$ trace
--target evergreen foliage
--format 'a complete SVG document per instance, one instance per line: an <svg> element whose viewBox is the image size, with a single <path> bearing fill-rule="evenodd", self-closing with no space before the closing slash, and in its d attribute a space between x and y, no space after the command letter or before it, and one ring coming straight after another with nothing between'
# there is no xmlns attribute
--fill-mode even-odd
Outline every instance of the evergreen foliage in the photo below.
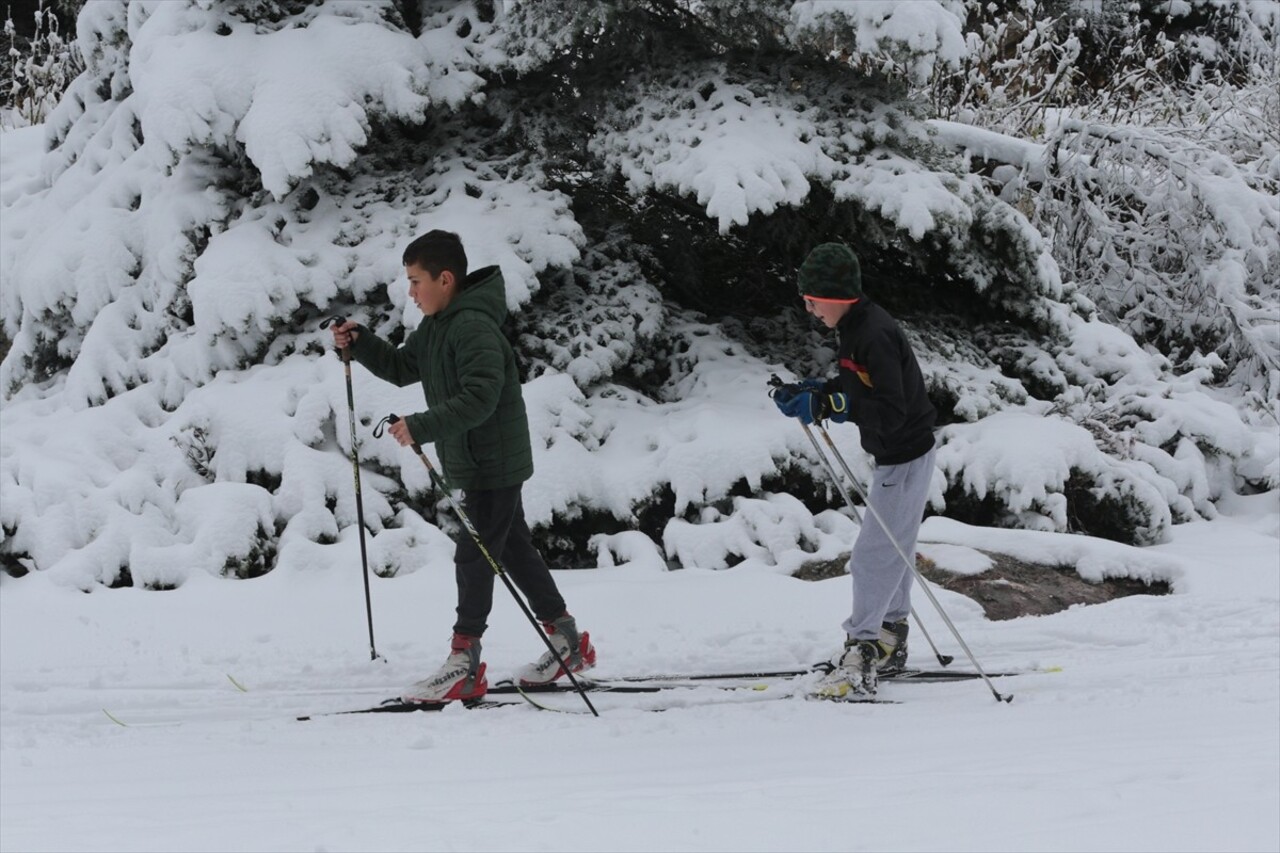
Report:
<svg viewBox="0 0 1280 853"><path fill-rule="evenodd" d="M945 425L934 513L1154 543L1170 523L1210 514L1222 493L1280 484L1280 464L1256 436L1253 418L1280 393L1274 272L1280 262L1275 88L1276 22L1249 5L1188 2L1186 15L1159 14L1152 4L1094 17L1072 2L821 2L634 0L607 4L249 0L147 4L99 0L80 11L77 44L86 66L48 118L41 171L6 196L0 313L11 347L0 366L7 413L53 406L65 417L110 422L101 446L57 450L16 429L0 464L6 494L0 555L106 583L175 584L174 563L244 577L305 562L308 548L337 546L353 519L344 399L321 378L335 369L315 324L330 313L352 315L395 342L420 320L401 283L400 250L411 237L436 226L460 232L475 265L502 265L540 457L530 504L542 543L566 566L637 553L636 531L672 561L762 559L790 542L812 553L840 524L790 527L789 512L842 507L802 441L768 418L764 381L773 370L813 376L832 369L832 344L797 310L793 271L813 244L840 239L859 253L869 294L907 322ZM450 547L423 473L386 446L360 446L376 570L391 575ZM108 435L149 467L133 488L78 482L64 512L41 503L42 476L20 460L40 453L103 458ZM1050 464L1006 477L998 416L1020 430L1043 419ZM105 501L154 524L137 544L69 516ZM687 447L705 406L750 431L710 453ZM361 426L412 399L363 381ZM1252 410L1207 400L1230 382L1264 397ZM205 512L229 517L216 535L197 532ZM226 405L230 387L258 401L249 412ZM37 542L57 522L69 525L54 545Z"/></svg>

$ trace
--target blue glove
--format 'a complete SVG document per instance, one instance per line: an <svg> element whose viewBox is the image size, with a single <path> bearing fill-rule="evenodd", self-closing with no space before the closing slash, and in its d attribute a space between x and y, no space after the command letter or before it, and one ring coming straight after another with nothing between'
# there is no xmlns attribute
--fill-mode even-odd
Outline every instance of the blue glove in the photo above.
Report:
<svg viewBox="0 0 1280 853"><path fill-rule="evenodd" d="M847 420L849 407L847 397L842 393L829 394L825 392L826 382L820 379L807 379L798 383L782 386L774 394L774 402L782 414L799 419L804 425L811 425L828 419L838 423Z"/></svg>
<svg viewBox="0 0 1280 853"><path fill-rule="evenodd" d="M798 418L803 424L810 425L820 418L821 413L815 410L815 403L821 400L821 395L809 390L795 390L787 394L780 390L775 396L775 403L781 413L789 417Z"/></svg>
<svg viewBox="0 0 1280 853"><path fill-rule="evenodd" d="M810 382L814 380L805 380L795 383L782 384L779 379L775 384L773 390L769 391L770 396L774 401L776 406L785 414L784 406L788 404L804 389L802 382Z"/></svg>

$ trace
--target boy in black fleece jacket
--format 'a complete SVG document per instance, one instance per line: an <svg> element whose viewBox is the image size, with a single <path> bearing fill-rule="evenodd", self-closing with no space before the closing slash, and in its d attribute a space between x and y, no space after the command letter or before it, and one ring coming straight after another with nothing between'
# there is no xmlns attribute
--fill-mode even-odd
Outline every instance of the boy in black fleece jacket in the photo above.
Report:
<svg viewBox="0 0 1280 853"><path fill-rule="evenodd" d="M863 294L859 263L853 252L843 244L827 243L813 249L799 271L799 288L807 310L828 327L839 331L838 377L827 380L810 379L779 390L773 398L781 411L806 423L851 421L859 428L862 447L874 457L876 465L868 495L869 509L849 560L854 595L851 616L842 623L847 637L835 670L819 684L817 694L827 698L853 698L875 694L877 673L900 670L905 667L912 572L894 545L895 541L912 558L934 468L934 427L936 413L927 396L924 379L909 342L893 317Z"/></svg>

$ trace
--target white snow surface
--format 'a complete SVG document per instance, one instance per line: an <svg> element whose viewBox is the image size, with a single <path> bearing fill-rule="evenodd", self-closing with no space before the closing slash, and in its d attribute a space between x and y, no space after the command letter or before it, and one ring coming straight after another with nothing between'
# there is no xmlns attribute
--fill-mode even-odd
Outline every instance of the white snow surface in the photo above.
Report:
<svg viewBox="0 0 1280 853"><path fill-rule="evenodd" d="M908 4L889 0L863 0L853 3L842 0L798 0L790 8L791 25L796 35L806 35L830 31L833 37L832 52L875 55L885 52L902 55L905 68L917 82L927 80L936 63L957 64L965 53L962 24L965 13L963 4L954 0L917 0Z"/></svg>
<svg viewBox="0 0 1280 853"><path fill-rule="evenodd" d="M937 588L933 591L985 671L1027 671L991 682L1011 703L998 702L984 682L884 685L881 696L901 704L855 707L787 698L784 684L733 694L705 687L659 695L594 695L599 717L543 712L524 705L480 712L453 707L437 714L327 716L300 723L294 716L373 705L440 663L452 615L453 575L446 552L434 553L422 571L371 581L377 648L386 661L371 662L358 559L352 542L321 571L276 571L255 581L233 582L196 574L176 591L74 590L42 572L0 580L0 848L7 851L790 850L1276 850L1280 842L1280 509L1275 493L1227 500L1218 519L1176 526L1168 544L1143 549L1061 534L971 528L942 518L925 522L922 551L959 572L978 548L1070 564L1124 567L1174 585L1168 596L1135 596L1047 615L991 623L970 599ZM640 562L590 571L558 571L557 581L599 650L599 676L803 667L835 652L849 603L847 577L812 583L757 569L667 571ZM500 585L484 655L496 679L540 652L532 629ZM973 667L920 591L914 605L954 669ZM911 641L915 665L936 663L917 630ZM569 694L546 700L559 709L585 711L580 698Z"/></svg>
<svg viewBox="0 0 1280 853"><path fill-rule="evenodd" d="M375 114L411 119L479 97L476 68L498 62L475 27L429 27L425 54L382 22L378 2L351 2L303 31L204 28L213 3L89 3L78 28L93 73L42 127L6 133L0 146L0 306L15 346L0 372L0 542L36 569L20 580L0 572L0 850L1280 850L1280 446L1273 421L1250 422L1207 386L1212 363L1172 366L1106 324L1067 314L1047 252L1023 310L1070 338L1065 350L1035 356L1034 370L1069 386L1063 404L1095 402L1099 422L1133 421L1129 447L1111 448L989 367L926 363L958 386L960 422L945 426L930 505L944 512L945 470L974 496L1000 494L1021 530L978 529L939 517L925 522L920 551L956 575L980 572L990 550L1082 574L1169 582L1173 595L1133 597L1041 617L990 623L975 602L940 589L936 594L985 669L1027 671L994 683L1017 699L1001 704L984 683L885 685L889 706L836 706L786 698L785 685L731 695L707 688L655 696L597 695L600 719L519 708L406 716L293 717L371 705L431 671L442 659L453 613L452 541L413 509L438 500L418 459L366 429L385 413L421 410L420 388L394 388L353 370L377 647L387 661L370 662L342 369L334 355L277 346L254 360L284 316L386 288L405 325L417 325L396 262L407 239L441 223L462 234L475 264L502 267L513 311L533 297L540 272L572 266L586 242L563 193L447 148L421 167L410 199L366 176L335 193L322 177L357 157ZM714 326L664 317L691 349L668 397L654 401L606 381L617 353L606 347L526 385L537 472L524 491L531 524L592 509L625 521L643 500L670 485L677 515L655 539L635 530L592 536L595 570L557 573L571 608L599 646L601 675L804 667L835 652L850 602L847 577L810 584L789 576L801 564L847 553L858 527L841 511L812 514L795 498L762 487L784 462L818 465L804 436L765 396L764 379L785 369L752 356ZM724 229L803 198L812 179L878 210L907 236L971 226L970 183L851 156L892 129L854 116L834 149L801 140L819 119L800 101L747 111L762 94L726 79L709 100L674 106L661 90L598 140L637 189L661 188L693 196ZM791 35L857 54L888 50L914 75L962 56L957 2L802 2L790 5ZM1145 512L1147 548L1070 535L1064 482L1076 471ZM484 650L495 680L542 651L532 630L500 585ZM220 186L219 147L242 148L269 193L251 207ZM37 351L36 318L70 368L48 381L30 381L16 357ZM249 582L219 576L280 527L272 571ZM923 594L914 606L955 667L973 666ZM975 156L1007 141L945 122L932 130ZM852 426L831 432L858 477L869 475ZM1271 210L1224 208L1236 237ZM932 655L915 633L912 660L928 667ZM1205 164L1215 205L1230 196ZM189 329L168 321L190 299ZM1032 169L1042 152L1027 146L1017 161ZM1273 491L1237 496L1245 479ZM127 566L134 587L108 590ZM466 4L431 20L468 17ZM413 508L390 502L402 484ZM210 225L203 249L190 235Z"/></svg>

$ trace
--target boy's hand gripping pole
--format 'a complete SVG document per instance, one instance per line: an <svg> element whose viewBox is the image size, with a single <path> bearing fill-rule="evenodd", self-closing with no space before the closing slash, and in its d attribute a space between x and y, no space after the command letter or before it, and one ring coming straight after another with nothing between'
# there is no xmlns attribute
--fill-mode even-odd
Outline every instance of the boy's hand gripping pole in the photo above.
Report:
<svg viewBox="0 0 1280 853"><path fill-rule="evenodd" d="M351 440L351 452L359 537L369 637L371 660L385 660L376 651L374 636L365 530L360 473L357 454L357 440L350 353L349 347L342 347L338 349L344 368ZM346 322L346 318L336 315L328 318L321 322L320 327L326 329L333 324L341 324Z"/></svg>
<svg viewBox="0 0 1280 853"><path fill-rule="evenodd" d="M490 553L470 519L430 460L416 441L409 446L426 467L433 483L444 495L448 503L495 573L502 581L547 648L564 671L572 684L594 716L599 715L586 692L563 657L543 630L499 562ZM380 437L385 425L397 423L401 418L395 414L390 414L383 418L374 431L375 437Z"/></svg>

